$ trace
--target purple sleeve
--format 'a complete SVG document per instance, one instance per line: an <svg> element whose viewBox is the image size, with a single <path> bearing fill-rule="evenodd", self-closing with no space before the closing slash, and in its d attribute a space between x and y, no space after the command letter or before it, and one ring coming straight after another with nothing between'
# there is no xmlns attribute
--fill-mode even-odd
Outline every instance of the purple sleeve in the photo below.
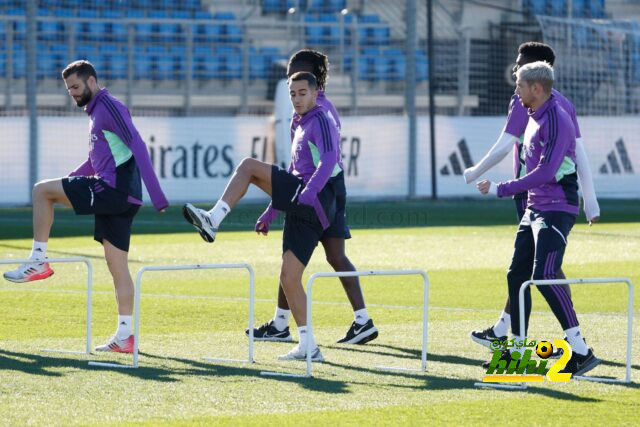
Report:
<svg viewBox="0 0 640 427"><path fill-rule="evenodd" d="M574 125L575 133L575 137L577 138L581 138L581 134L578 123L577 118L577 116L575 108L574 107L571 111L571 118Z"/></svg>
<svg viewBox="0 0 640 427"><path fill-rule="evenodd" d="M331 122L325 114L318 114L317 119L314 124L313 137L313 141L316 142L320 155L319 162L315 171L305 186L319 193L324 187L330 178L337 163L338 141L339 140L337 128Z"/></svg>
<svg viewBox="0 0 640 427"><path fill-rule="evenodd" d="M159 211L168 207L169 204L160 186L159 182L152 165L147 148L137 130L131 125L133 133L133 138L130 143L129 149L130 148L134 156L137 165L154 206Z"/></svg>
<svg viewBox="0 0 640 427"><path fill-rule="evenodd" d="M165 209L169 204L161 188L157 177L153 169L147 148L144 142L133 124L128 110L124 108L117 111L113 125L114 132L124 141L132 152L144 183L147 189L154 207L158 210Z"/></svg>
<svg viewBox="0 0 640 427"><path fill-rule="evenodd" d="M523 135L527 125L529 117L525 108L521 103L519 98L517 95L513 95L509 107L509 111L506 124L504 129L504 133L508 133L514 136L519 137Z"/></svg>
<svg viewBox="0 0 640 427"><path fill-rule="evenodd" d="M575 134L571 123L567 120L562 121L559 116L560 122L550 131L548 122L541 129L543 140L547 141L544 147L538 165L524 177L498 184L497 191L498 197L512 196L529 190L551 182L555 182L555 175L563 161L571 142L575 141Z"/></svg>
<svg viewBox="0 0 640 427"><path fill-rule="evenodd" d="M74 171L70 172L68 176L91 176L95 175L95 171L92 166L89 158L87 160L78 166Z"/></svg>

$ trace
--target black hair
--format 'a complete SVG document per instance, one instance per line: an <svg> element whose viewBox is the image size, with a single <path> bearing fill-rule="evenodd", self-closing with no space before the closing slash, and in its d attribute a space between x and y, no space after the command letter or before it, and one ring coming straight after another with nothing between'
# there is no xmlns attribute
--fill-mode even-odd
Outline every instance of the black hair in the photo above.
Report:
<svg viewBox="0 0 640 427"><path fill-rule="evenodd" d="M303 71L301 72L297 72L290 76L289 81L289 82L296 81L302 81L304 80L308 82L310 88L317 88L318 86L317 80L314 74L310 72Z"/></svg>
<svg viewBox="0 0 640 427"><path fill-rule="evenodd" d="M537 61L544 61L553 66L555 59L555 54L552 48L548 45L544 43L536 42L527 42L520 45L518 49L518 53L532 62Z"/></svg>
<svg viewBox="0 0 640 427"><path fill-rule="evenodd" d="M66 66L62 72L63 79L65 79L71 75L77 73L78 78L79 78L86 82L89 77L92 76L97 80L97 74L95 69L93 65L87 60L76 60Z"/></svg>
<svg viewBox="0 0 640 427"><path fill-rule="evenodd" d="M289 60L287 67L287 75L291 74L291 68L293 64L307 63L311 66L313 75L314 75L317 81L317 85L318 89L324 90L327 78L328 78L329 65L329 61L327 56L321 52L311 49L306 48L300 50L293 54Z"/></svg>

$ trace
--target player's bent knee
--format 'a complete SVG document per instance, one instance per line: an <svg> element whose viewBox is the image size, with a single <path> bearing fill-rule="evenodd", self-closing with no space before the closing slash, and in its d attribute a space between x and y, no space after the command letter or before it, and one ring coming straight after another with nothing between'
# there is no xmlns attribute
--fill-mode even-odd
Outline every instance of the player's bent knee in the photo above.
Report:
<svg viewBox="0 0 640 427"><path fill-rule="evenodd" d="M244 173L250 173L254 168L257 161L256 159L251 158L247 157L242 160L239 164L236 171L240 171Z"/></svg>

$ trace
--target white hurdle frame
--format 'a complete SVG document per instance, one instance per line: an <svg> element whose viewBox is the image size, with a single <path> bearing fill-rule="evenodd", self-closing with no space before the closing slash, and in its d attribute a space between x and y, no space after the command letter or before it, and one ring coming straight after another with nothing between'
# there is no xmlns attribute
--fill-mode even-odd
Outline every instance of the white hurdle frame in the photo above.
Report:
<svg viewBox="0 0 640 427"><path fill-rule="evenodd" d="M92 297L93 275L93 269L91 261L85 257L68 257L66 258L48 258L43 261L27 259L8 259L0 260L0 265L25 264L35 264L44 262L51 263L84 263L87 268L87 298L86 321L86 344L85 351L79 351L55 349L42 349L43 352L49 352L73 354L91 354L92 328Z"/></svg>
<svg viewBox="0 0 640 427"><path fill-rule="evenodd" d="M534 285L538 286L561 285L588 284L601 284L626 283L628 290L627 321L627 344L626 373L624 379L615 379L599 377L583 376L575 376L574 379L597 382L610 383L631 383L632 336L633 316L633 308L634 286L629 278L580 278L578 279L569 279L531 280L527 281L522 284L519 290L519 310L520 308L519 320L520 330L522 331L525 324L524 301L524 294L527 287Z"/></svg>
<svg viewBox="0 0 640 427"><path fill-rule="evenodd" d="M255 295L254 297L255 277L253 268L248 263L239 263L235 264L204 264L182 265L146 266L139 269L136 279L136 285L134 301L135 309L135 314L133 363L130 365L102 362L89 361L89 365L94 366L115 368L122 369L136 369L139 365L139 347L141 284L143 274L148 271L165 271L188 270L217 269L246 269L249 273L249 316L248 325L249 333L248 360L240 359L208 358L203 358L204 360L213 361L252 363L254 360L253 355L254 337L253 332Z"/></svg>
<svg viewBox="0 0 640 427"><path fill-rule="evenodd" d="M422 337L421 368L417 369L377 366L378 369L387 370L409 371L418 372L425 372L427 364L428 318L428 314L429 282L427 274L424 270L413 269L411 270L375 270L344 272L327 272L313 273L309 278L307 282L307 304L306 324L309 335L313 334L312 321L312 290L314 282L317 278L338 277L390 276L420 275L423 279L423 296ZM311 345L311 341L308 339L306 351L306 374L295 374L279 372L266 371L262 371L260 375L271 376L278 376L308 378L312 377Z"/></svg>

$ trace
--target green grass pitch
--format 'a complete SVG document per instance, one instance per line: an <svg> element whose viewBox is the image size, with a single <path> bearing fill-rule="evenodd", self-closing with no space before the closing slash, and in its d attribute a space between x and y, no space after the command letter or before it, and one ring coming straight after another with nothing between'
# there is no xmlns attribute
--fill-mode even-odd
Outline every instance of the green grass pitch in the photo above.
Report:
<svg viewBox="0 0 640 427"><path fill-rule="evenodd" d="M427 269L430 281L428 372L380 372L374 366L385 365L419 368L421 281L416 277L368 277L361 280L369 311L380 331L379 338L364 346L336 345L352 321L352 311L337 279L322 279L314 289L314 329L327 363L314 365L314 379L262 377L260 370L304 373L304 364L275 360L293 346L286 343L255 343L255 364L234 364L203 361L202 356L244 358L247 352L248 289L246 272L202 271L147 273L143 283L139 370L115 370L86 366L89 360L130 363L130 355L75 355L42 353L44 347L83 350L85 327L85 266L56 264L51 279L25 285L0 282L0 425L244 424L257 425L395 425L523 423L529 424L635 424L640 410L640 289L636 289L632 385L603 384L580 381L534 384L525 392L482 390L472 386L485 374L480 366L491 354L469 340L469 330L491 326L505 303L507 271L516 227L513 203L506 201L457 200L436 202L353 203L348 210L354 238L347 242L347 253L358 269ZM265 238L250 231L263 206L241 205L232 212L214 244L208 246L182 219L177 206L162 215L144 208L134 223L130 266L133 274L143 265L248 262L256 271L256 324L273 316L281 246L281 228L277 227ZM567 277L625 276L640 286L640 203L636 201L603 201L603 221L590 228L581 216L571 235L563 267ZM600 376L620 377L624 375L627 290L621 285L573 286L574 301L585 337L604 363L591 372ZM59 209L49 245L49 257L88 256L94 264L93 344L109 338L117 323L113 289L99 244L92 240L92 220ZM29 209L0 210L0 259L27 257L31 242L31 214ZM534 291L530 339L553 341L563 333L538 291ZM306 273L330 269L319 246Z"/></svg>

